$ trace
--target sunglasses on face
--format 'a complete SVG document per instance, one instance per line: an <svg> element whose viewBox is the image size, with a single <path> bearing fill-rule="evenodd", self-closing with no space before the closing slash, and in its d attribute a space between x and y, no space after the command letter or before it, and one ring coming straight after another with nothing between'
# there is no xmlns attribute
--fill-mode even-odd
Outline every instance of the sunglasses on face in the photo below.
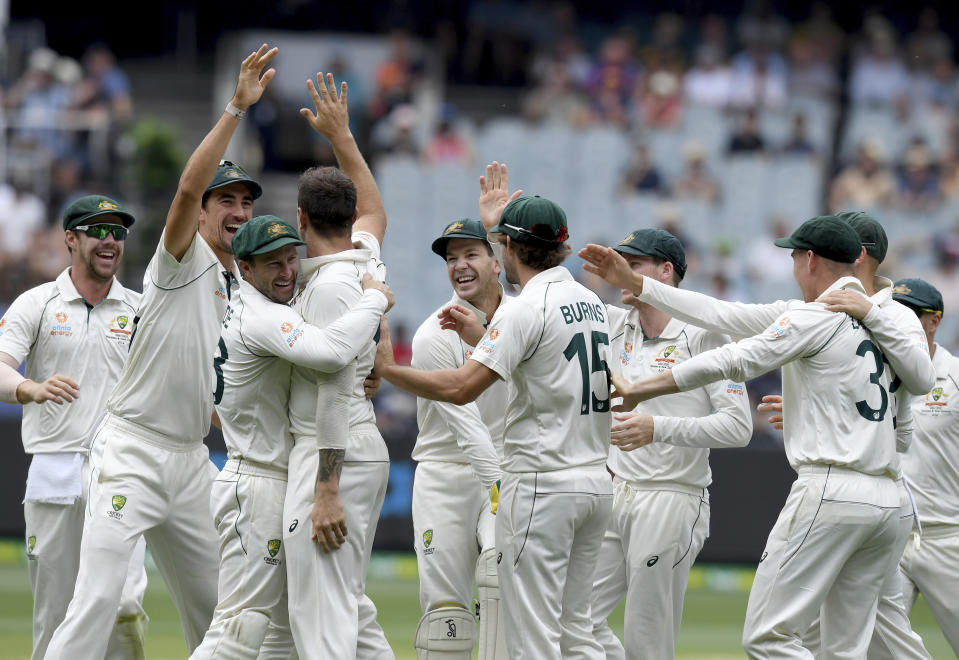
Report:
<svg viewBox="0 0 959 660"><path fill-rule="evenodd" d="M104 224L80 225L73 228L74 231L84 231L89 237L102 240L112 233L113 236L116 241L123 241L129 232L128 228L121 225L102 223Z"/></svg>

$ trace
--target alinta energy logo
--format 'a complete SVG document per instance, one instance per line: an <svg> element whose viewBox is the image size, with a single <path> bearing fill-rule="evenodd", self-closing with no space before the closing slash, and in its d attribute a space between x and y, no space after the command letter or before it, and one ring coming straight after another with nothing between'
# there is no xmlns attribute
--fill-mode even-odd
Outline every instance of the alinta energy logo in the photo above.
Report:
<svg viewBox="0 0 959 660"><path fill-rule="evenodd" d="M69 316L65 313L61 311L55 314L56 324L51 327L50 336L72 336L72 326L66 324Z"/></svg>
<svg viewBox="0 0 959 660"><path fill-rule="evenodd" d="M280 326L281 333L285 335L284 339L289 347L292 348L298 339L302 337L304 333L303 329L295 326L289 322L283 322Z"/></svg>

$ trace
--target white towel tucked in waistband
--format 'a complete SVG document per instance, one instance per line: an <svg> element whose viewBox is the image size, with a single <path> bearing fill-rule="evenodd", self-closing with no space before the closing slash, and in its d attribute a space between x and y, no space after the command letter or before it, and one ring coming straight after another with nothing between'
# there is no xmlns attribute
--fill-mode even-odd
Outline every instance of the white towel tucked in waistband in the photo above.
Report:
<svg viewBox="0 0 959 660"><path fill-rule="evenodd" d="M36 502L58 504L71 504L82 495L82 468L85 455L81 453L52 453L48 454L34 454L28 472L24 502Z"/></svg>

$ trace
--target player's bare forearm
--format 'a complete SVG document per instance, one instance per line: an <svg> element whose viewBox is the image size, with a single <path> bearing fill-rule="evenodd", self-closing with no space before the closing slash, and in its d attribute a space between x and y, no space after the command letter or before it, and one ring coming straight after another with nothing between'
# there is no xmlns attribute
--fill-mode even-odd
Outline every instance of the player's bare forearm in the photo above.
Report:
<svg viewBox="0 0 959 660"><path fill-rule="evenodd" d="M311 518L313 529L312 536L326 553L337 550L344 543L347 532L344 509L339 494L339 483L346 451L338 448L320 448L314 502L311 512Z"/></svg>
<svg viewBox="0 0 959 660"><path fill-rule="evenodd" d="M177 191L166 218L164 244L168 252L178 259L183 256L191 243L197 228L202 197L214 174L239 123L238 119L224 110L214 127L204 138L189 159L180 178ZM277 54L277 48L269 50L265 44L242 61L237 85L230 103L239 110L244 112L257 101L275 74L275 69L263 70Z"/></svg>
<svg viewBox="0 0 959 660"><path fill-rule="evenodd" d="M639 381L631 382L614 373L611 377L613 388L611 392L612 397L623 397L623 402L611 409L616 412L628 412L633 410L639 403L656 397L679 392L678 387L671 371L667 371L656 376Z"/></svg>
<svg viewBox="0 0 959 660"><path fill-rule="evenodd" d="M319 450L319 461L317 477L317 489L321 484L326 485L334 486L338 489L339 482L345 457L345 450L337 448L323 448Z"/></svg>
<svg viewBox="0 0 959 660"><path fill-rule="evenodd" d="M595 244L588 244L578 252L578 256L585 261L584 270L597 275L615 287L630 290L637 296L642 295L643 285L643 276L634 272L624 258L617 252L611 248Z"/></svg>
<svg viewBox="0 0 959 660"><path fill-rule="evenodd" d="M496 373L475 361L467 359L467 363L457 369L433 370L424 370L392 364L384 365L380 373L387 380L396 386L420 397L462 405L473 401L499 378Z"/></svg>
<svg viewBox="0 0 959 660"><path fill-rule="evenodd" d="M355 231L366 231L374 235L382 245L387 223L387 217L378 186L366 161L363 157L351 133L331 142L340 167L354 183L357 193L357 203L356 207L357 219L354 225Z"/></svg>

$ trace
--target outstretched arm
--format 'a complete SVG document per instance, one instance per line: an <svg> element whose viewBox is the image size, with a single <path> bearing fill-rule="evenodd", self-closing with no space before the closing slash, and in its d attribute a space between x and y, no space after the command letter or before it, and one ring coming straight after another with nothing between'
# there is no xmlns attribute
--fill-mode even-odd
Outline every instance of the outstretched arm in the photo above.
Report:
<svg viewBox="0 0 959 660"><path fill-rule="evenodd" d="M362 155L350 130L347 100L348 88L346 81L341 83L339 93L332 73L327 73L325 79L322 73L317 73L316 84L310 79L306 83L315 107L315 112L307 108L301 108L300 113L315 131L329 140L340 168L354 183L357 193L357 215L353 231L364 231L374 235L381 246L387 226L387 218L380 194L371 171Z"/></svg>
<svg viewBox="0 0 959 660"><path fill-rule="evenodd" d="M179 261L190 247L196 233L203 194L212 179L239 122L238 118L225 110L220 118L190 157L181 176L176 194L165 221L164 248ZM275 74L275 69L263 70L278 52L277 48L269 49L266 44L243 60L235 92L230 102L237 110L244 112L258 100Z"/></svg>

